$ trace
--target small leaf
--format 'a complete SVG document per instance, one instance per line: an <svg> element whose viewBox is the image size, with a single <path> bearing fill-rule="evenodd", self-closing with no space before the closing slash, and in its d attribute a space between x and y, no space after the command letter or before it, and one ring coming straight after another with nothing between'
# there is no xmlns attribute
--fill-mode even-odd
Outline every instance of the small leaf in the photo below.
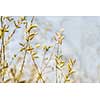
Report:
<svg viewBox="0 0 100 100"><path fill-rule="evenodd" d="M26 20L26 17L24 16L20 16L20 20L22 21Z"/></svg>
<svg viewBox="0 0 100 100"><path fill-rule="evenodd" d="M37 28L39 26L36 24L31 24L29 28L27 30L28 34L33 28Z"/></svg>
<svg viewBox="0 0 100 100"><path fill-rule="evenodd" d="M68 62L67 67L69 72L73 71L72 70L71 66Z"/></svg>
<svg viewBox="0 0 100 100"><path fill-rule="evenodd" d="M12 76L15 77L15 73L13 69L11 67L10 71Z"/></svg>
<svg viewBox="0 0 100 100"><path fill-rule="evenodd" d="M14 24L16 28L22 28L17 24L14 20Z"/></svg>
<svg viewBox="0 0 100 100"><path fill-rule="evenodd" d="M34 45L36 46L34 47L39 48L40 46L40 44L38 43Z"/></svg>
<svg viewBox="0 0 100 100"><path fill-rule="evenodd" d="M25 48L21 48L20 50L21 52L25 50L27 48L23 47Z"/></svg>
<svg viewBox="0 0 100 100"><path fill-rule="evenodd" d="M22 43L18 43L20 44L20 46L24 47L26 45Z"/></svg>
<svg viewBox="0 0 100 100"><path fill-rule="evenodd" d="M26 50L28 51L32 51L33 49L32 45L31 47L30 45L29 48L28 46Z"/></svg>
<svg viewBox="0 0 100 100"><path fill-rule="evenodd" d="M26 39L27 40L32 40L37 34L37 32L32 32L34 33L30 33Z"/></svg>

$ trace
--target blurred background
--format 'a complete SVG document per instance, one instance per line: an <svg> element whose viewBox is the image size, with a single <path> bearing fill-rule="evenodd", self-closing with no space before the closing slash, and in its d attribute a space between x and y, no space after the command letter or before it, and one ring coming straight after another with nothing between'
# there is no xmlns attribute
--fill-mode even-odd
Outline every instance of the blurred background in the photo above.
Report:
<svg viewBox="0 0 100 100"><path fill-rule="evenodd" d="M76 77L78 80L78 82L100 82L100 42L99 44L100 38L100 17L90 16L89 17L79 16L81 17L77 16L73 17L69 16L54 16L56 17L50 16L36 16L35 19L35 24L36 22L39 26L38 31L39 31L39 35L35 41L35 43L41 43L48 44L52 44L52 41L49 41L55 33L56 32L60 30L58 29L64 28L64 32L63 34L65 38L63 42L62 49L63 54L67 57L72 57L76 59L77 61L77 65L76 63L75 68L77 72ZM24 34L20 34L24 31L20 32L17 29L17 34L15 34L15 36L9 44L9 50L7 53L9 52L9 55L13 55L19 47L19 42L22 42L22 38L21 35L24 36ZM30 20L30 17L28 17L28 20ZM14 18L17 19L17 17ZM51 77L52 78L53 74Z"/></svg>

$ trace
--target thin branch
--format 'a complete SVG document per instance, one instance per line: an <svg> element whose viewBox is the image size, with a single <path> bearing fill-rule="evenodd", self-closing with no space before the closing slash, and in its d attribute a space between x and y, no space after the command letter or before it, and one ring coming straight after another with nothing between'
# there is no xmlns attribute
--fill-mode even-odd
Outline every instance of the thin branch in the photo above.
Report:
<svg viewBox="0 0 100 100"><path fill-rule="evenodd" d="M16 31L16 27L10 35L9 33L9 35L6 41L5 40L5 45L7 45L10 41Z"/></svg>
<svg viewBox="0 0 100 100"><path fill-rule="evenodd" d="M2 59L1 62L4 63L5 63L5 51L4 38L4 34L3 32L1 39L2 37L1 49L1 55ZM1 23L2 33L3 31L3 16L1 16ZM2 81L4 81L4 76L2 76ZM2 65L2 69L4 67L3 63Z"/></svg>
<svg viewBox="0 0 100 100"><path fill-rule="evenodd" d="M48 65L51 60L54 53L54 52L56 45L57 44L55 44L52 51L48 60L46 64L45 64L43 69L41 70L44 71L45 69Z"/></svg>

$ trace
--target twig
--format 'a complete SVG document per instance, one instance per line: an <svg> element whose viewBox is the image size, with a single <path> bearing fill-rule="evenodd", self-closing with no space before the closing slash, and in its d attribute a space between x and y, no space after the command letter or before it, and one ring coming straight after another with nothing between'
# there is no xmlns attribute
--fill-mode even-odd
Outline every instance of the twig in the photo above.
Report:
<svg viewBox="0 0 100 100"><path fill-rule="evenodd" d="M5 63L5 49L4 38L4 34L3 32L1 39L2 37L1 49L1 54L2 58L1 62L4 63ZM1 16L1 28L3 28L3 16ZM4 76L2 76L2 81L4 81ZM3 63L2 66L3 67L4 67ZM2 29L2 31L3 31L3 30Z"/></svg>
<svg viewBox="0 0 100 100"><path fill-rule="evenodd" d="M5 40L5 45L7 45L12 37L16 31L16 27L10 35L9 33L9 35L6 41Z"/></svg>
<svg viewBox="0 0 100 100"><path fill-rule="evenodd" d="M58 83L58 79L57 76L58 78L57 66L56 64L56 83ZM56 46L58 46L57 51L57 56L59 53L59 44Z"/></svg>
<svg viewBox="0 0 100 100"><path fill-rule="evenodd" d="M50 56L46 64L45 64L43 69L41 70L44 71L45 69L48 65L51 60L52 56L53 56L56 45L57 44L55 44Z"/></svg>

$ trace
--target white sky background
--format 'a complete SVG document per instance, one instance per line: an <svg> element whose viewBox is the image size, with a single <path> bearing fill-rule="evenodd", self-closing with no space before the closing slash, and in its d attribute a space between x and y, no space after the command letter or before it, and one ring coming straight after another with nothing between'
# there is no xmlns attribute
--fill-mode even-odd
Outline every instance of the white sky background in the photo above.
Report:
<svg viewBox="0 0 100 100"><path fill-rule="evenodd" d="M100 80L99 73L98 68L99 70L100 64L100 58L99 60L100 54L100 42L99 44L100 38L100 17L69 17L71 16L67 17L60 16L62 17L38 17L36 18L40 20L40 22L45 21L50 23L54 26L52 28L53 32L54 32L60 29L60 28L64 28L65 31L64 32L65 39L63 45L63 51L66 56L71 56L76 58L78 62L78 64L80 68L79 76L81 77L81 82L98 82Z"/></svg>

